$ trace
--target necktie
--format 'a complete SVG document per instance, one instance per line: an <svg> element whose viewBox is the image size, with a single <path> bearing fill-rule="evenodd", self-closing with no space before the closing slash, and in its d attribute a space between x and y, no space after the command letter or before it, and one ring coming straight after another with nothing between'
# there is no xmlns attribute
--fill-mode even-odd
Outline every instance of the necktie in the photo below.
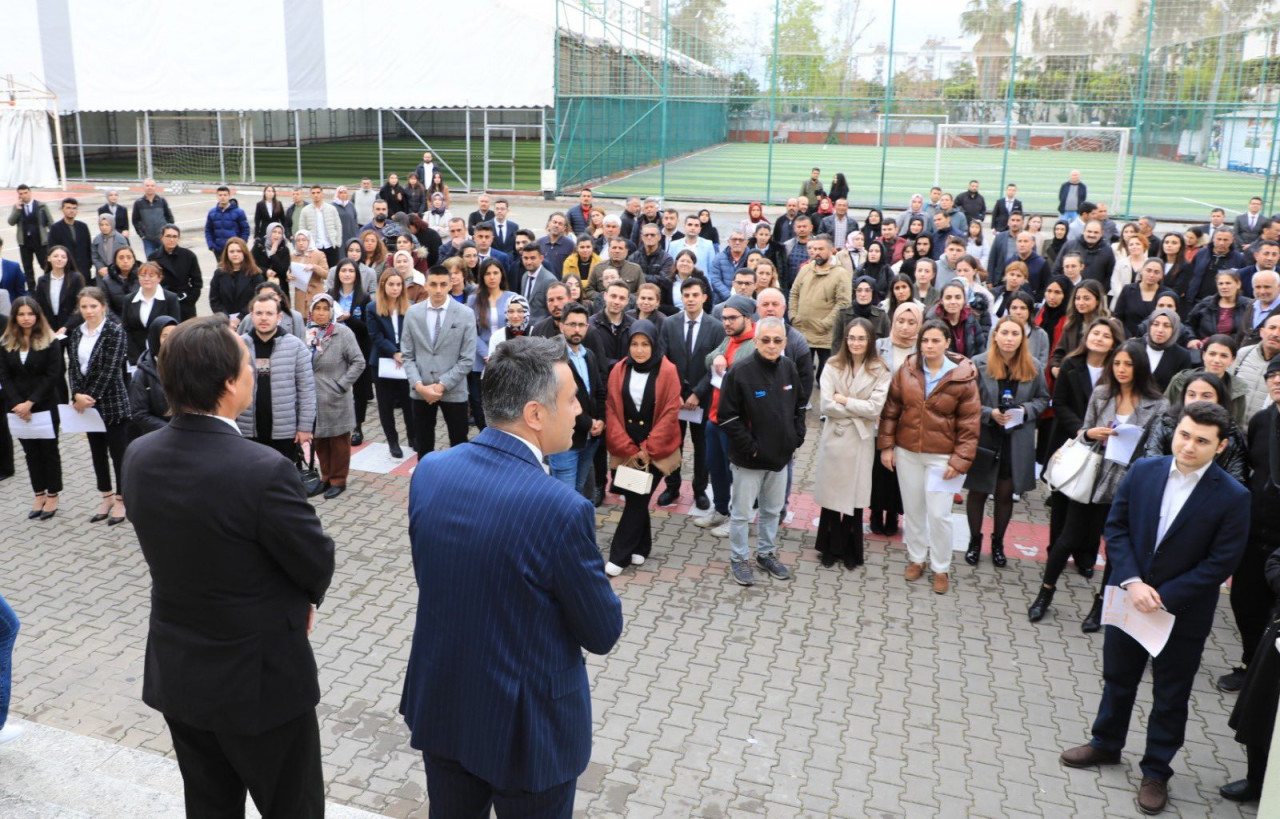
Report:
<svg viewBox="0 0 1280 819"><path fill-rule="evenodd" d="M687 321L686 343L686 347L689 355L692 356L694 346L695 330L697 324L695 320L691 319Z"/></svg>
<svg viewBox="0 0 1280 819"><path fill-rule="evenodd" d="M433 308L433 312L435 313L435 319L432 332L432 343L435 344L439 334L440 333L443 309Z"/></svg>
<svg viewBox="0 0 1280 819"><path fill-rule="evenodd" d="M500 245L505 243L505 222L499 224L498 229L498 237Z"/></svg>
<svg viewBox="0 0 1280 819"><path fill-rule="evenodd" d="M526 273L525 279L524 296L527 301L531 300L532 296L533 283L535 279L533 275Z"/></svg>

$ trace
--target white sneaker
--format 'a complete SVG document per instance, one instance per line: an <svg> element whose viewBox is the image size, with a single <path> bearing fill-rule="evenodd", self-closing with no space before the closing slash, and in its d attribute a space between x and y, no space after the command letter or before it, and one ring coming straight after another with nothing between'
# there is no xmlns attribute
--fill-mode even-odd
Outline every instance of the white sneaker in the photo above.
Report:
<svg viewBox="0 0 1280 819"><path fill-rule="evenodd" d="M711 530L711 534L718 537L729 537L730 526L728 522L724 522Z"/></svg>
<svg viewBox="0 0 1280 819"><path fill-rule="evenodd" d="M611 562L607 562L605 566L605 574L610 577L615 577L619 575L623 572L624 568Z"/></svg>
<svg viewBox="0 0 1280 819"><path fill-rule="evenodd" d="M638 554L633 554L631 558L631 564L634 566L638 566L643 565L646 561L646 557Z"/></svg>
<svg viewBox="0 0 1280 819"><path fill-rule="evenodd" d="M694 525L703 528L711 528L719 526L727 522L728 516L717 513L713 511L710 514L697 518L693 521Z"/></svg>
<svg viewBox="0 0 1280 819"><path fill-rule="evenodd" d="M0 744L4 744L20 736L25 732L23 728L15 723L9 723L4 727L0 729Z"/></svg>

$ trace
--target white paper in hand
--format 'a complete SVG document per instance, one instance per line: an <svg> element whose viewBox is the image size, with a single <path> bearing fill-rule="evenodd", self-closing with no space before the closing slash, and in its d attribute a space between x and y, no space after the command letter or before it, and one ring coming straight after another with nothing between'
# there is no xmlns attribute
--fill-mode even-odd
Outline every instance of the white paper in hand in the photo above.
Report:
<svg viewBox="0 0 1280 819"><path fill-rule="evenodd" d="M710 385L714 388L718 389L721 388L723 377L723 373L717 374L713 372L713 373L710 379Z"/></svg>
<svg viewBox="0 0 1280 819"><path fill-rule="evenodd" d="M938 467L930 467L927 474L926 491L931 492L940 492L950 494L955 494L962 491L966 475L958 473L954 478L944 480L945 469Z"/></svg>
<svg viewBox="0 0 1280 819"><path fill-rule="evenodd" d="M1118 627L1142 645L1152 657L1158 656L1165 646L1169 638L1176 619L1174 615L1162 609L1147 613L1138 611L1128 591L1117 586L1106 586L1101 622L1105 625L1113 625Z"/></svg>
<svg viewBox="0 0 1280 819"><path fill-rule="evenodd" d="M681 409L678 413L678 420L696 424L701 423L703 419L704 411L702 407L696 407L692 409Z"/></svg>
<svg viewBox="0 0 1280 819"><path fill-rule="evenodd" d="M70 404L59 404L58 408L62 434L71 434L97 432L106 433L106 426L98 411L91 407L79 412Z"/></svg>
<svg viewBox="0 0 1280 819"><path fill-rule="evenodd" d="M1104 455L1105 459L1127 465L1131 463L1137 445L1142 436L1143 428L1132 424L1119 424L1114 429L1114 434L1108 437Z"/></svg>
<svg viewBox="0 0 1280 819"><path fill-rule="evenodd" d="M30 421L25 421L12 412L7 415L8 425L12 437L27 440L52 439L56 438L51 411L32 412Z"/></svg>
<svg viewBox="0 0 1280 819"><path fill-rule="evenodd" d="M1008 419L1003 425L1004 429L1010 430L1020 426L1024 423L1026 414L1024 408L1020 407L1016 407L1007 411Z"/></svg>
<svg viewBox="0 0 1280 819"><path fill-rule="evenodd" d="M378 376L379 378L407 380L407 376L403 367L398 365L393 358L379 357Z"/></svg>
<svg viewBox="0 0 1280 819"><path fill-rule="evenodd" d="M306 271L303 264L295 262L290 265L288 277L294 286L305 289L309 283L312 275Z"/></svg>

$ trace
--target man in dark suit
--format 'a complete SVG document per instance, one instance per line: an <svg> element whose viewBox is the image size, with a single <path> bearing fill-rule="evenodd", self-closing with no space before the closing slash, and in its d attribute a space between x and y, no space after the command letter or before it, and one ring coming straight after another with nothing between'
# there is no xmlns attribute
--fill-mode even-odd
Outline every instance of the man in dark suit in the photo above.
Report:
<svg viewBox="0 0 1280 819"><path fill-rule="evenodd" d="M564 306L557 322L567 347L581 411L576 420L571 448L561 453L549 455L548 460L552 475L582 493L596 453L603 440L608 371L586 340L590 333L589 313L582 304L572 303Z"/></svg>
<svg viewBox="0 0 1280 819"><path fill-rule="evenodd" d="M483 265L488 258L493 258L498 261L509 276L513 273L513 260L510 255L494 247L495 234L492 222L485 221L475 225L473 231L473 239L478 252L478 265Z"/></svg>
<svg viewBox="0 0 1280 819"><path fill-rule="evenodd" d="M513 290L524 296L530 305L530 323L536 323L548 316L546 297L547 288L559 281L556 275L544 265L543 251L537 243L529 243L522 248L519 254L521 269L510 283Z"/></svg>
<svg viewBox="0 0 1280 819"><path fill-rule="evenodd" d="M993 232L1005 231L1008 227L1008 217L1012 212L1023 212L1023 203L1016 197L1017 191L1017 186L1011 183L1006 186L1006 196L996 201L992 211L991 223Z"/></svg>
<svg viewBox="0 0 1280 819"><path fill-rule="evenodd" d="M1140 765L1143 777L1138 793L1138 807L1147 814L1162 812L1167 802L1171 760L1183 743L1191 690L1220 597L1220 587L1239 565L1249 537L1250 492L1212 460L1226 446L1233 419L1220 405L1197 401L1184 408L1175 431L1171 457L1141 459L1130 468L1116 493L1105 528L1110 577L1108 584L1124 588L1137 611L1148 613L1163 609L1177 617L1167 644L1153 661L1153 703L1148 725L1146 750ZM1120 762L1137 690L1150 656L1144 647L1117 626L1108 626L1104 646L1104 688L1090 743L1062 752L1061 762L1073 768Z"/></svg>
<svg viewBox="0 0 1280 819"><path fill-rule="evenodd" d="M477 209L469 214L467 220L467 228L470 233L474 233L476 226L482 223L491 221L495 216L494 212L491 207L491 199L488 194L482 193L477 196Z"/></svg>
<svg viewBox="0 0 1280 819"><path fill-rule="evenodd" d="M124 459L121 484L129 498L128 511L153 580L142 700L165 716L183 777L187 816L243 816L246 789L264 816L321 817L325 807L316 706L320 694L314 657L307 637L334 570L334 546L307 500L294 465L277 452L242 438L234 421L253 399L254 372L249 352L221 318L209 317L181 325L168 339L158 369L174 419L167 427L132 442Z"/></svg>
<svg viewBox="0 0 1280 819"><path fill-rule="evenodd" d="M705 409L710 406L712 387L706 361L707 355L719 346L725 335L722 323L711 316L705 309L710 297L707 281L698 277L692 277L682 282L681 293L684 310L671 316L660 329L665 356L676 366L681 382L681 393L685 411L702 411L702 420L696 422L680 421L682 447L686 436L692 439L694 458L693 490L696 508L703 510L711 508L706 492L709 477L705 444L706 418ZM667 476L665 490L659 495L658 506L670 506L679 495L682 479L681 472L678 468Z"/></svg>
<svg viewBox="0 0 1280 819"><path fill-rule="evenodd" d="M1250 199L1245 213L1238 215L1234 221L1235 232L1241 245L1248 245L1257 240L1261 234L1262 223L1267 218L1261 215L1263 200L1256 196Z"/></svg>
<svg viewBox="0 0 1280 819"><path fill-rule="evenodd" d="M1024 219L1021 210L1016 210L1004 216L1005 228L996 233L992 238L987 262L987 268L989 275L988 287L999 285L1002 281L1005 266L1013 260L1016 238L1023 229ZM1000 200L997 206L1005 200Z"/></svg>
<svg viewBox="0 0 1280 819"><path fill-rule="evenodd" d="M78 270L88 281L92 279L93 271L91 256L91 244L92 240L88 226L77 220L78 210L78 200L68 196L61 201L61 211L63 218L49 227L48 234L48 247L62 246L67 248Z"/></svg>
<svg viewBox="0 0 1280 819"><path fill-rule="evenodd" d="M494 228L494 236L493 247L516 258L516 234L520 227L517 223L509 219L509 205L506 199L498 199L493 202L494 214L493 222Z"/></svg>
<svg viewBox="0 0 1280 819"><path fill-rule="evenodd" d="M36 282L36 266L43 268L46 262L47 239L51 221L49 213L44 204L34 198L28 185L22 184L17 187L18 202L14 206L8 218L8 223L16 228L17 238L28 291L34 291Z"/></svg>
<svg viewBox="0 0 1280 819"><path fill-rule="evenodd" d="M8 295L10 304L14 303L21 296L28 292L24 273L18 262L6 259L0 261L0 290L4 290ZM0 238L0 252L3 248L3 238Z"/></svg>
<svg viewBox="0 0 1280 819"><path fill-rule="evenodd" d="M582 650L603 655L612 649L623 628L621 606L604 573L591 502L548 475L542 458L569 449L578 412L577 389L563 341L520 337L504 343L490 356L482 386L487 427L467 446L428 455L413 474L409 497L409 530L419 595L415 629L401 705L414 748L423 752L431 813L449 817L487 816L492 805L498 816L571 817L577 778L589 762L592 724L589 684Z"/></svg>

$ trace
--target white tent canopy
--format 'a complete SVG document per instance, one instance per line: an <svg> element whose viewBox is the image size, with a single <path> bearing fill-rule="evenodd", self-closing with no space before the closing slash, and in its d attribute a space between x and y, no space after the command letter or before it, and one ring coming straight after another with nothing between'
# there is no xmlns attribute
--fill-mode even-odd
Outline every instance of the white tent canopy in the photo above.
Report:
<svg viewBox="0 0 1280 819"><path fill-rule="evenodd" d="M0 32L0 74L39 76L57 97L61 112L194 110L231 111L342 108L546 107L554 104L555 30L553 0L471 0L467 3L406 0L383 6L337 0L222 0L213 6L157 0L129 0L106 4L93 0L44 0L11 4Z"/></svg>

